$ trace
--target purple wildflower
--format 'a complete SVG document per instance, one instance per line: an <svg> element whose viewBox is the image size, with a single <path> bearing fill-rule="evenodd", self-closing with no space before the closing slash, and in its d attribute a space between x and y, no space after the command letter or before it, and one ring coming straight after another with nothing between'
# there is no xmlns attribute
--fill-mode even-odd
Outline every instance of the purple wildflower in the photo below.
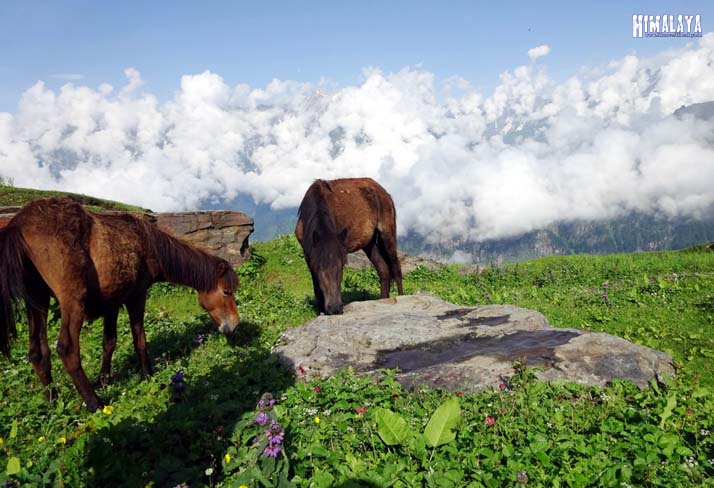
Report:
<svg viewBox="0 0 714 488"><path fill-rule="evenodd" d="M265 434L271 444L278 444L282 442L284 438L284 431L282 427L273 419L269 428L265 430Z"/></svg>
<svg viewBox="0 0 714 488"><path fill-rule="evenodd" d="M269 418L267 414L263 412L260 412L256 418L254 422L255 423L261 425L266 425L270 419Z"/></svg>
<svg viewBox="0 0 714 488"><path fill-rule="evenodd" d="M517 481L522 484L523 484L527 483L528 479L527 473L524 469L524 471L518 473L517 476Z"/></svg>
<svg viewBox="0 0 714 488"><path fill-rule="evenodd" d="M270 444L264 448L263 454L267 457L271 457L276 458L279 453L282 447L278 444Z"/></svg>
<svg viewBox="0 0 714 488"><path fill-rule="evenodd" d="M171 381L174 383L180 383L184 381L184 375L182 371L180 371L171 376Z"/></svg>
<svg viewBox="0 0 714 488"><path fill-rule="evenodd" d="M261 396L261 398L258 403L258 408L261 412L265 412L270 410L274 406L275 402L271 393L267 392Z"/></svg>
<svg viewBox="0 0 714 488"><path fill-rule="evenodd" d="M198 334L196 338L196 342L200 345L204 342L205 338L202 334Z"/></svg>

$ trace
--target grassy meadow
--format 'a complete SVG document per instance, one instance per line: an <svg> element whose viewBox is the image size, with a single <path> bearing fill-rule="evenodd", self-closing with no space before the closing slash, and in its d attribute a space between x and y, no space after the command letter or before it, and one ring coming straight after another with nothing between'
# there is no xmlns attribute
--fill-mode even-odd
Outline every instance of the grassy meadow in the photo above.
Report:
<svg viewBox="0 0 714 488"><path fill-rule="evenodd" d="M434 270L418 268L404 277L405 292L428 291L456 304L509 303L541 311L553 325L604 331L672 354L679 372L675 380L642 390L623 380L603 389L532 381L533 371L516 362L511 383L496 391L467 394L422 388L404 391L388 371L375 383L345 371L331 378L294 378L279 367L270 353L281 332L314 317L311 281L298 244L292 235L253 245L253 259L240 267L241 287L237 296L241 320L240 333L229 341L217 333L191 290L161 283L152 287L146 313L148 348L156 373L150 380L140 381L126 314L121 315L112 384L98 391L108 404L103 411L87 413L55 354L52 370L60 398L49 404L27 360L27 326L22 324L10 360L0 357L0 483L6 486L247 487L275 486L338 487L662 486L714 486L714 253L701 247L681 251L600 256L551 257L518 264L488 267L478 275L461 274L457 265ZM345 302L378 297L378 277L371 267L361 271L346 269L343 286ZM97 377L100 367L102 327L99 321L86 325L82 337L82 361L91 379ZM50 344L57 338L58 322L53 315L50 327Z"/></svg>

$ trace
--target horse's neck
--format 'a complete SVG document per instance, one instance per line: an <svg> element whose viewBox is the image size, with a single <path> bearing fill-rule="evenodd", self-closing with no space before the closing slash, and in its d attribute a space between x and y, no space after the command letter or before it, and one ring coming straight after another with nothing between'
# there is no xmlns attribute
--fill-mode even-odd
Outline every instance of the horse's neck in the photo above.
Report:
<svg viewBox="0 0 714 488"><path fill-rule="evenodd" d="M157 260L161 269L160 276L166 281L200 290L209 288L210 284L206 272L215 266L212 257L171 236L166 233L165 249L157 249Z"/></svg>

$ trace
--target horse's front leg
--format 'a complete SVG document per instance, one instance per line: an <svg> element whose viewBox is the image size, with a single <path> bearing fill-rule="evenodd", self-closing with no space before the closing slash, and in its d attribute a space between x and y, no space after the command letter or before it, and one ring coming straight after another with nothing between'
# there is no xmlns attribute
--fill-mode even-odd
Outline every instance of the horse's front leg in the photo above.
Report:
<svg viewBox="0 0 714 488"><path fill-rule="evenodd" d="M144 319L146 296L145 292L134 297L126 303L128 313L132 332L134 347L140 363L142 378L146 378L154 374L148 356L146 344L146 340L144 326Z"/></svg>
<svg viewBox="0 0 714 488"><path fill-rule="evenodd" d="M81 304L81 300L64 300L60 298L62 322L57 346L57 350L66 371L70 376L77 390L91 412L103 407L104 403L97 395L81 365L80 356L80 331L85 318L84 310Z"/></svg>
<svg viewBox="0 0 714 488"><path fill-rule="evenodd" d="M318 313L325 313L325 302L324 295L320 287L319 280L317 274L311 271L311 275L312 277L316 308Z"/></svg>
<svg viewBox="0 0 714 488"><path fill-rule="evenodd" d="M119 308L108 309L104 316L103 345L103 356L101 369L97 384L102 387L108 385L111 380L111 363L114 350L115 350L117 338L117 320Z"/></svg>

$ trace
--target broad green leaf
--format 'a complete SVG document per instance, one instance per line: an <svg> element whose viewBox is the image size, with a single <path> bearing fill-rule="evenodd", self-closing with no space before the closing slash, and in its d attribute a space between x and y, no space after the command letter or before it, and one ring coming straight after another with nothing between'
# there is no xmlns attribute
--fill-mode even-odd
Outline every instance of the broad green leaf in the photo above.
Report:
<svg viewBox="0 0 714 488"><path fill-rule="evenodd" d="M286 410L284 406L280 405L274 405L273 410L277 419L282 419L286 414ZM284 421L280 423L282 424L281 425L287 422Z"/></svg>
<svg viewBox="0 0 714 488"><path fill-rule="evenodd" d="M455 439L455 433L453 430L460 420L461 412L458 397L454 397L441 404L432 415L425 429L424 435L427 445L434 447L447 443Z"/></svg>
<svg viewBox="0 0 714 488"><path fill-rule="evenodd" d="M407 436L410 432L406 421L398 414L383 408L377 408L375 418L377 423L378 433L380 437L386 445L399 445L403 444Z"/></svg>
<svg viewBox="0 0 714 488"><path fill-rule="evenodd" d="M10 476L14 475L20 472L21 466L19 458L13 456L8 459L6 470L6 475Z"/></svg>
<svg viewBox="0 0 714 488"><path fill-rule="evenodd" d="M259 481L263 486L271 486L270 482L263 474L261 470L257 467L254 467L242 472L235 478L234 482L234 486L238 486L242 484L249 486L256 485L255 481Z"/></svg>
<svg viewBox="0 0 714 488"><path fill-rule="evenodd" d="M13 420L12 424L11 425L11 429L9 437L12 439L16 437L17 435L17 420Z"/></svg>
<svg viewBox="0 0 714 488"><path fill-rule="evenodd" d="M670 417L671 417L673 409L676 407L677 403L676 395L673 393L668 396L666 405L663 411L660 415L661 419L659 426L661 429L664 428L665 421Z"/></svg>
<svg viewBox="0 0 714 488"><path fill-rule="evenodd" d="M312 477L313 486L320 488L326 488L334 485L333 484L335 479L329 472L316 470Z"/></svg>
<svg viewBox="0 0 714 488"><path fill-rule="evenodd" d="M692 397L695 398L699 398L706 397L709 395L709 391L707 388L703 387L699 387L693 392Z"/></svg>

